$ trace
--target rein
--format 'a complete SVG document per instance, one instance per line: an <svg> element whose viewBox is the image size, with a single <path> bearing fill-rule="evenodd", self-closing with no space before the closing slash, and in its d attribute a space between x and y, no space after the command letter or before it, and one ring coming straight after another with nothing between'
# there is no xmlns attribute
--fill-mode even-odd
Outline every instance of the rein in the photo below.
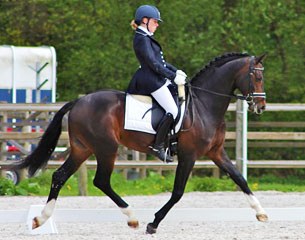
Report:
<svg viewBox="0 0 305 240"><path fill-rule="evenodd" d="M266 96L265 92L262 93L250 92L252 85L251 77L254 73L254 70L263 71L265 71L264 70L263 66L262 68L254 67L254 61L255 57L252 56L250 60L249 71L248 75L249 83L249 87L248 92L249 92L246 96L242 95L237 95L233 94L229 95L230 94L224 94L209 90L200 87L192 86L190 83L190 81L188 81L187 86L189 89L192 88L200 90L211 94L224 97L240 99L241 100L246 100L249 104L249 102L253 102L253 99L258 97L265 98L266 98Z"/></svg>
<svg viewBox="0 0 305 240"><path fill-rule="evenodd" d="M256 70L260 71L264 71L264 70L263 66L262 68L254 67L254 61L255 57L253 55L250 59L249 70L248 76L249 82L248 94L246 96L244 95L228 94L224 94L213 91L199 87L191 85L190 81L189 80L185 86L188 87L188 96L186 102L186 109L188 109L189 104L193 97L192 89L196 89L207 93L223 97L233 98L247 101L248 105L252 105L254 102L254 98L258 98L258 97L262 98L266 98L266 93L264 92L261 93L251 92L252 85L251 76L254 75L254 71ZM181 129L181 131L190 131L188 130L192 128L194 121L194 117L193 119L194 113L194 108L192 103L192 108L191 115L192 123L190 127L186 129Z"/></svg>
<svg viewBox="0 0 305 240"><path fill-rule="evenodd" d="M248 96L239 95L231 94L233 95L219 93L199 87L193 86L192 86L189 81L186 86L190 89L191 89L191 88L200 90L214 95L226 97L230 98L234 98L242 100L249 100L247 99L251 96L247 95Z"/></svg>

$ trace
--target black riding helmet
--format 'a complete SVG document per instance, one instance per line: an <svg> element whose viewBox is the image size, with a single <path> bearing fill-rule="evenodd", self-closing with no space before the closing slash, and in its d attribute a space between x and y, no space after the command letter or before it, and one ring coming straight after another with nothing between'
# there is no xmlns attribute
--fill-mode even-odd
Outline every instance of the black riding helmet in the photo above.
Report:
<svg viewBox="0 0 305 240"><path fill-rule="evenodd" d="M139 25L140 25L143 18L146 17L149 19L152 18L162 22L162 19L161 19L159 10L155 7L151 5L142 5L136 10L135 17L135 23Z"/></svg>

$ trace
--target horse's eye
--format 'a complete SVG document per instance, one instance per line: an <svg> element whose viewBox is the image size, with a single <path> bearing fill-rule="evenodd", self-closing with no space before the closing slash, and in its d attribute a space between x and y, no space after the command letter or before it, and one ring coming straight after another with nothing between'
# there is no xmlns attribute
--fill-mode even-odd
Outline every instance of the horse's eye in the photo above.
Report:
<svg viewBox="0 0 305 240"><path fill-rule="evenodd" d="M263 80L263 77L257 77L255 78L256 82L259 82Z"/></svg>

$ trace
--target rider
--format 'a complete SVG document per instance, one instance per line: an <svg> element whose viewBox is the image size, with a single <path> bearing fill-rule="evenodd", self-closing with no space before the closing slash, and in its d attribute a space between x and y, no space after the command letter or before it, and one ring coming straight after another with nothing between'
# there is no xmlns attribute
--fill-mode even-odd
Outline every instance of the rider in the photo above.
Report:
<svg viewBox="0 0 305 240"><path fill-rule="evenodd" d="M158 126L154 144L150 147L155 155L163 161L169 162L173 161L172 157L165 152L164 145L166 137L172 125L178 114L178 108L174 100L168 87L171 84L184 85L187 75L181 70L177 70L177 68L168 63L164 59L162 49L160 45L152 36L158 27L160 22L162 22L159 11L156 7L149 5L141 5L136 11L135 18L132 22L132 25L135 30L133 45L136 56L141 65L134 75L128 87L127 92L132 94L151 95L165 111L166 113Z"/></svg>

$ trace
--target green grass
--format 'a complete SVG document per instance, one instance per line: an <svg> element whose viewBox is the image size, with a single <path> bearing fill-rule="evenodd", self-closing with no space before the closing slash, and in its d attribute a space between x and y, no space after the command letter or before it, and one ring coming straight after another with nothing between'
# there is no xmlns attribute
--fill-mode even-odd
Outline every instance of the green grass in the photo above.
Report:
<svg viewBox="0 0 305 240"><path fill-rule="evenodd" d="M174 174L170 174L163 176L151 171L145 179L127 180L119 173L113 173L111 181L114 190L122 196L131 195L151 195L166 192L171 192L174 182ZM52 170L47 170L36 177L24 180L20 184L15 186L9 181L5 179L0 179L0 195L23 195L48 196L51 183L52 174ZM305 185L303 180L301 177L289 176L279 178L274 175L267 175L269 174L258 177L250 177L248 183L252 191L262 191L271 190L285 192L293 192L291 191L301 192L305 192ZM235 191L238 189L231 179L224 177L218 179L210 177L196 177L190 178L186 187L186 192L199 191ZM78 178L77 174L71 177L63 187L60 193L60 196L79 196L78 183ZM88 171L88 192L89 196L100 196L104 194L93 185L94 171Z"/></svg>

